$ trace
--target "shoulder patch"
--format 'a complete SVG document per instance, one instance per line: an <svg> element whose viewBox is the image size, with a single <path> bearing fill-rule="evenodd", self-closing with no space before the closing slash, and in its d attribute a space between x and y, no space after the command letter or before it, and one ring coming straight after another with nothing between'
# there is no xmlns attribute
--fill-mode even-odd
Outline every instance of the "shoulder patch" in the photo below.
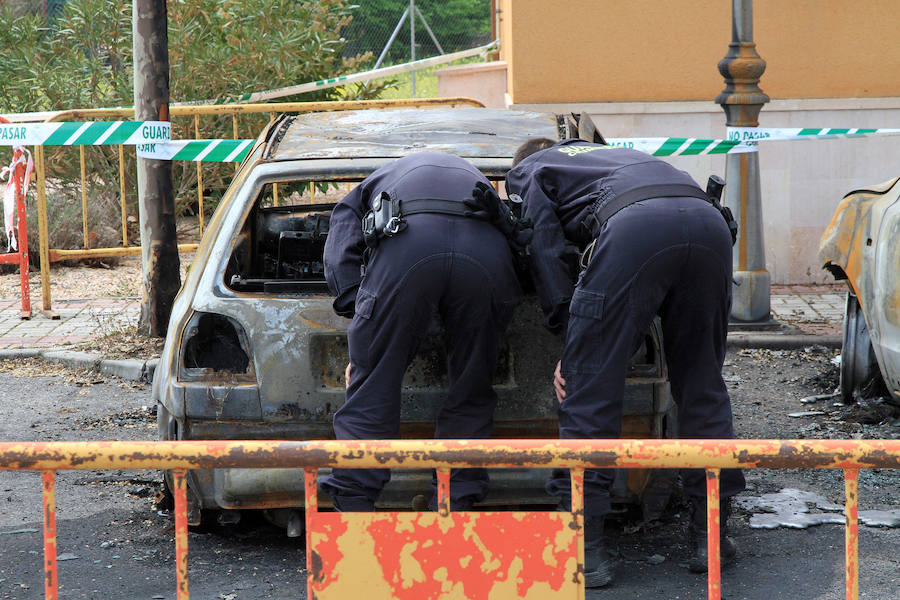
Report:
<svg viewBox="0 0 900 600"><path fill-rule="evenodd" d="M571 157L577 155L599 150L611 148L611 146L601 145L567 145L556 148L559 152L566 154Z"/></svg>

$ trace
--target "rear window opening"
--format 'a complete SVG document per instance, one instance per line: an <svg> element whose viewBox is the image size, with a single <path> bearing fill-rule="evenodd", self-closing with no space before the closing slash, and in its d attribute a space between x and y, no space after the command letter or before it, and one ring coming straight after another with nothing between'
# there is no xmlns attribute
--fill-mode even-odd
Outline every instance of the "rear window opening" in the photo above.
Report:
<svg viewBox="0 0 900 600"><path fill-rule="evenodd" d="M238 292L283 295L328 294L323 261L324 248L329 229L331 210L359 181L295 181L267 182L260 190L249 215L238 234L226 269L224 282L227 287ZM525 289L529 289L527 273L518 265ZM496 185L502 186L502 182L494 177ZM514 210L521 208L515 204Z"/></svg>
<svg viewBox="0 0 900 600"><path fill-rule="evenodd" d="M328 232L331 209L349 190L353 184L296 181L266 184L262 189L246 222L238 235L226 272L225 284L235 291L280 294L327 293L323 261L324 247Z"/></svg>

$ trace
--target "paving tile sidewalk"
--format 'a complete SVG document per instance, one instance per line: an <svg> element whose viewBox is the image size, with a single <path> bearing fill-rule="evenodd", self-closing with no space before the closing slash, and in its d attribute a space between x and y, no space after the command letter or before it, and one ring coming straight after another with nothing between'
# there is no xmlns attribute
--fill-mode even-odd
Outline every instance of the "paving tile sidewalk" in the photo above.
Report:
<svg viewBox="0 0 900 600"><path fill-rule="evenodd" d="M20 319L20 299L0 299L0 349L68 349L115 332L119 327L136 324L140 311L140 299L131 297L104 297L87 299L53 300L53 311L61 317L57 320L46 318L37 309L30 320ZM845 287L838 285L798 286L773 286L770 303L773 317L780 322L792 325L805 335L840 336L845 302Z"/></svg>
<svg viewBox="0 0 900 600"><path fill-rule="evenodd" d="M32 319L22 320L20 314L21 303L19 299L0 300L0 349L34 349L69 348L113 333L117 330L136 323L140 313L140 300L136 298L105 298L54 300L52 310L61 318L53 319L45 317L34 306Z"/></svg>
<svg viewBox="0 0 900 600"><path fill-rule="evenodd" d="M772 286L770 300L771 311L774 319L797 327L804 333L812 335L841 335L845 308L847 287L845 283L813 286L804 285L782 286Z"/></svg>

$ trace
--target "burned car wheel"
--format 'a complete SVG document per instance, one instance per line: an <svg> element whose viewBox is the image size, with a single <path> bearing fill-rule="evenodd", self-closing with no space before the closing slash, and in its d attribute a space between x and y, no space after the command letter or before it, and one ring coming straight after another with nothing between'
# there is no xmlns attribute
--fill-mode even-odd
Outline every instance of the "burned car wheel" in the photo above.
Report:
<svg viewBox="0 0 900 600"><path fill-rule="evenodd" d="M865 396L878 394L884 385L872 344L866 322L857 296L848 291L843 328L843 342L840 373L840 392L842 401L846 404L854 403L859 395Z"/></svg>
<svg viewBox="0 0 900 600"><path fill-rule="evenodd" d="M157 411L158 441L168 441L176 439L174 436L174 429L175 423L170 414L163 404L157 403ZM161 471L162 477L162 487L159 498L157 500L157 510L166 512L174 510L174 497L172 493L172 476L169 470Z"/></svg>

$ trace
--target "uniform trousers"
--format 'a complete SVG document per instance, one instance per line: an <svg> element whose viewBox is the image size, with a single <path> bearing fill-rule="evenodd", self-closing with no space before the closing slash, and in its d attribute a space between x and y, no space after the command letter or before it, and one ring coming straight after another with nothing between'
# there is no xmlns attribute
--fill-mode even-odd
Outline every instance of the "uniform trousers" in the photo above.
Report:
<svg viewBox="0 0 900 600"><path fill-rule="evenodd" d="M390 238L382 239L372 254L356 298L355 315L348 330L351 375L345 403L334 415L334 428L337 439L397 439L401 418L401 390L403 377L436 313L442 321L447 358L448 391L436 415L435 438L489 438L497 397L491 384L503 337L521 293L506 237L488 222L462 216L439 214L417 214L406 217L407 229ZM371 511L380 492L391 476L388 469L334 469L331 475L322 479L322 488L332 495L337 510ZM464 508L486 496L488 483L485 469L456 469L451 472L451 505Z"/></svg>
<svg viewBox="0 0 900 600"><path fill-rule="evenodd" d="M664 348L672 395L678 411L678 435L682 438L733 438L731 402L721 373L725 354L732 281L732 241L723 217L709 202L693 197L653 198L627 206L608 220L597 237L591 261L581 274L573 294L561 366L566 395L558 410L560 438L620 438L626 367L657 314L661 318ZM609 490L613 476L611 468L585 471L585 511L589 517L610 512ZM682 481L686 495L701 498L707 494L703 470L682 470ZM570 503L569 471L556 469L547 483L548 492L561 497L564 506ZM721 497L730 497L745 488L742 471L727 468L721 472Z"/></svg>

